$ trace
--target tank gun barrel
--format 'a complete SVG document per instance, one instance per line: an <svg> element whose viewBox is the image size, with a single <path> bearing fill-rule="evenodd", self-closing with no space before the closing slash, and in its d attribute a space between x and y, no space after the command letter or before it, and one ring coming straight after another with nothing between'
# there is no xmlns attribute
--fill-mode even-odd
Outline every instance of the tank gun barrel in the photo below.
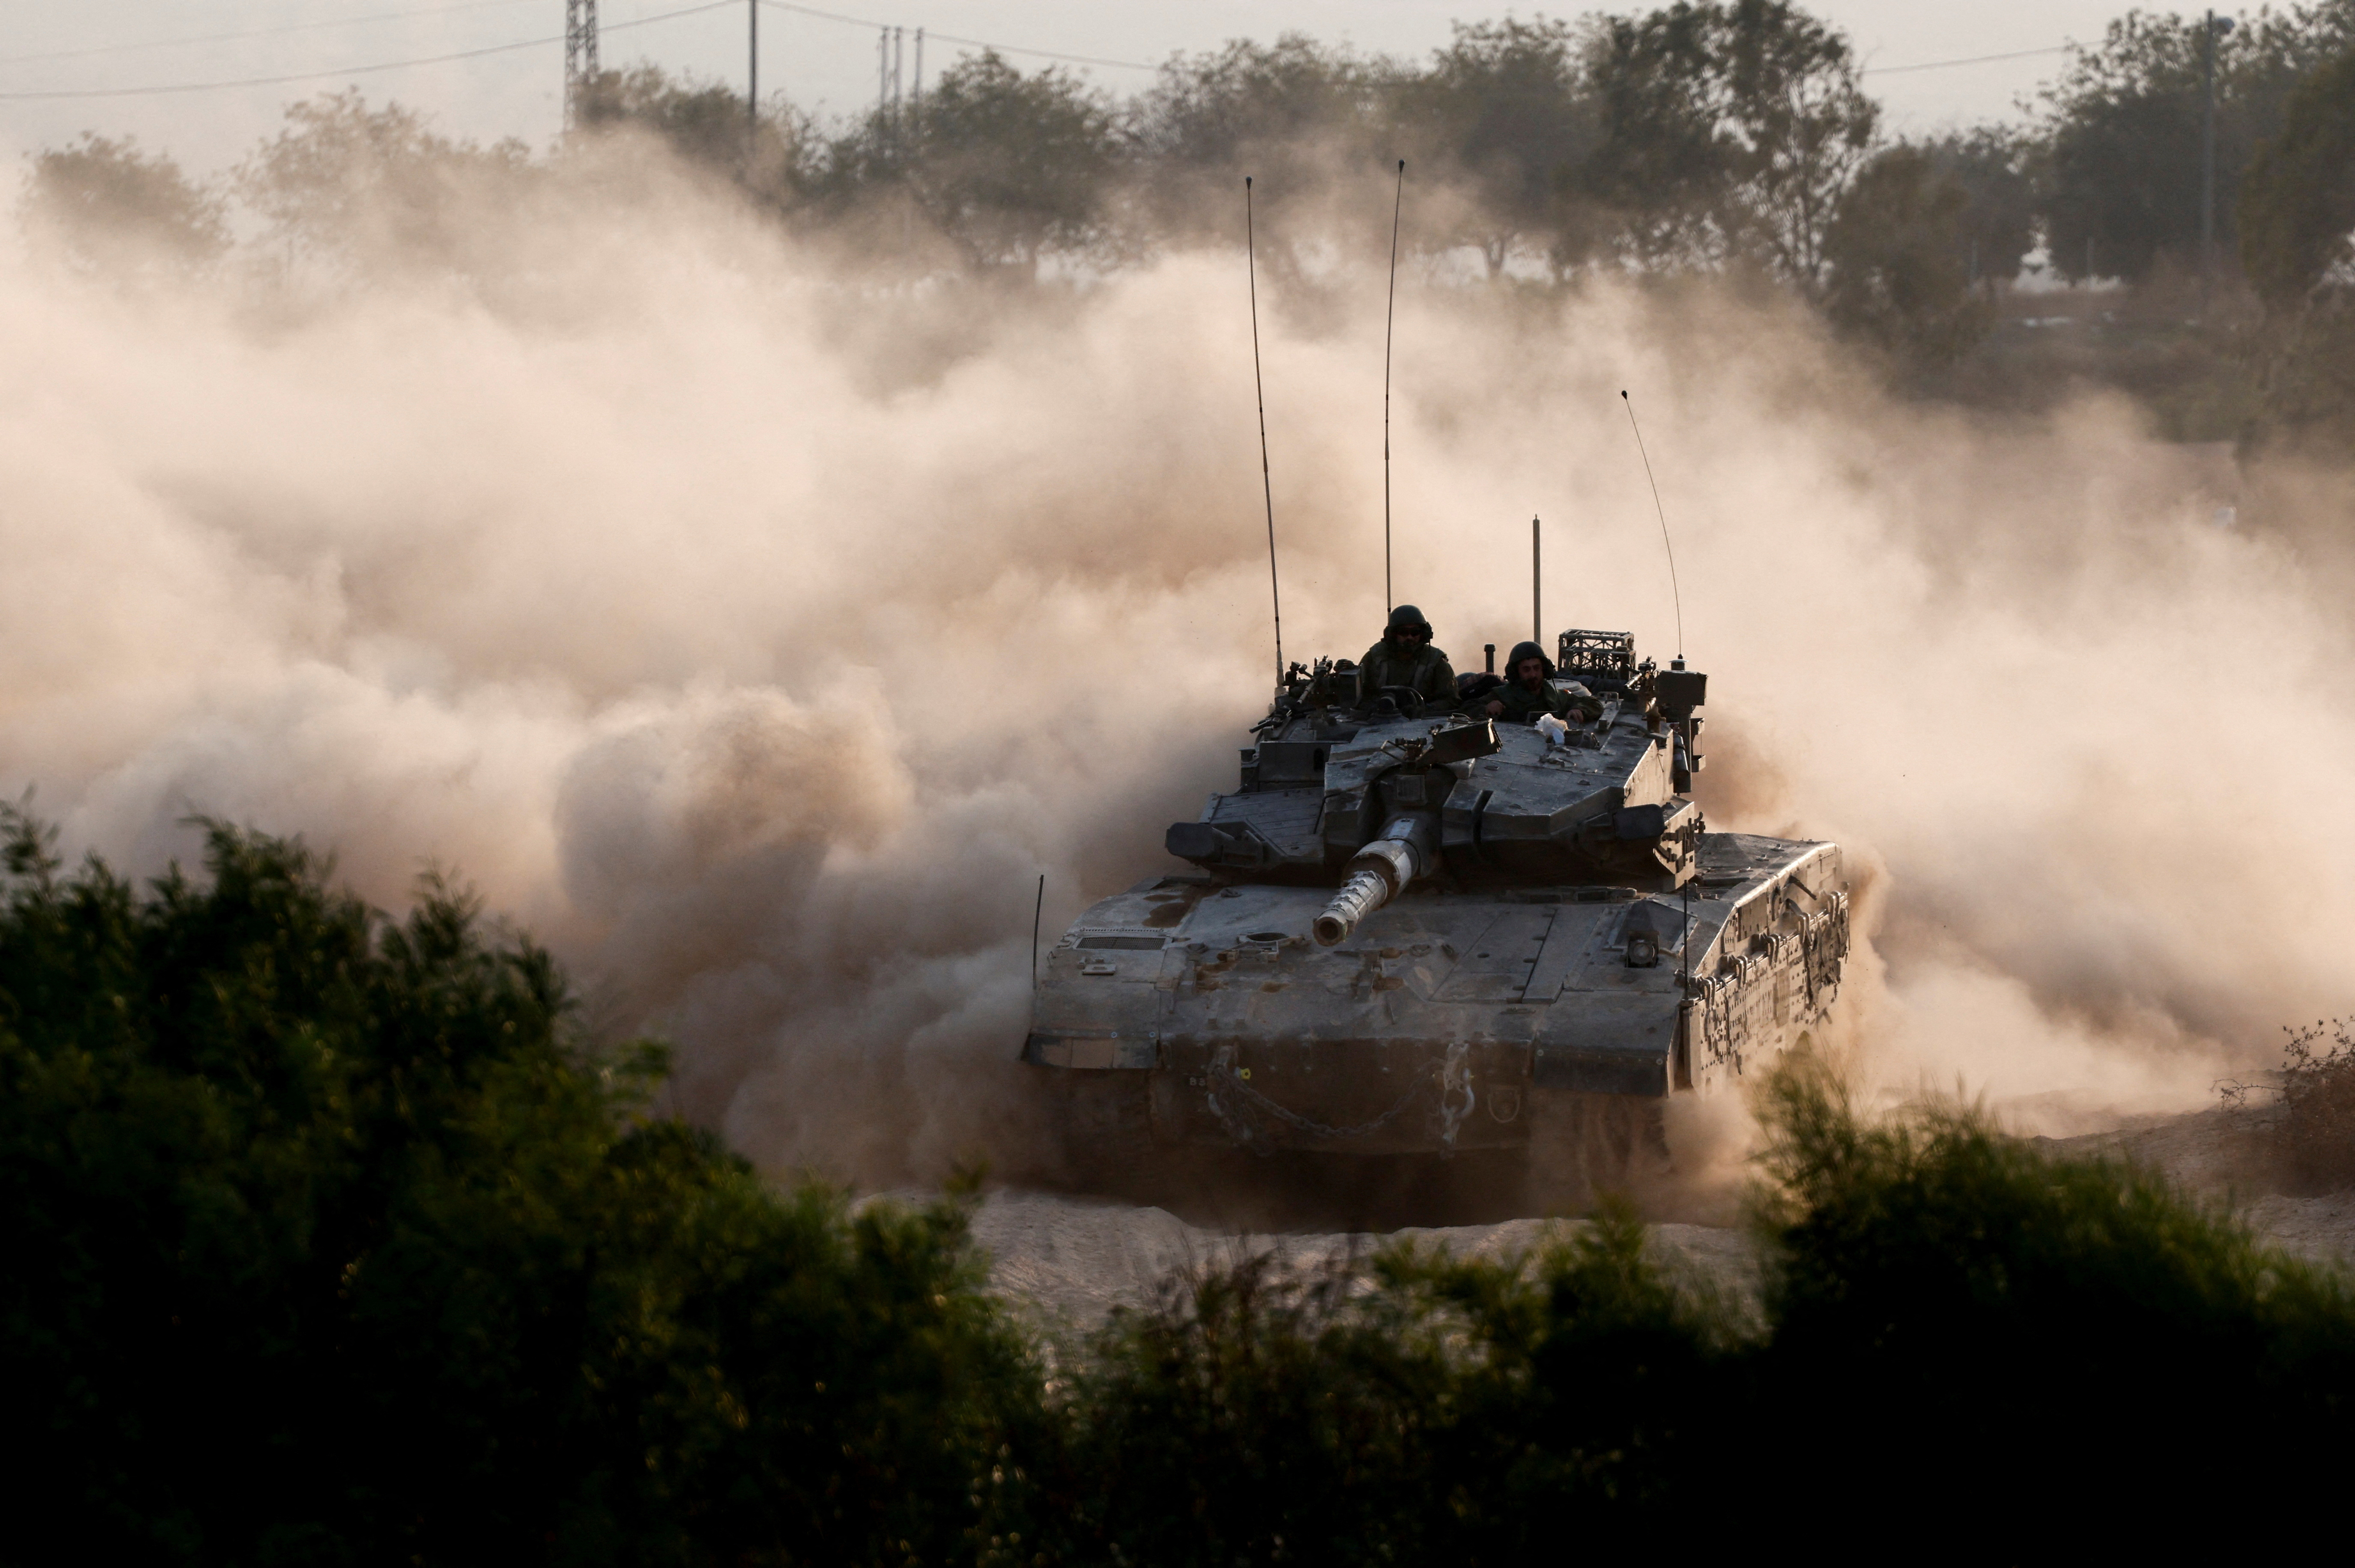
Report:
<svg viewBox="0 0 2355 1568"><path fill-rule="evenodd" d="M1392 895L1392 888L1378 871L1369 869L1355 872L1313 923L1314 935L1320 945L1332 946L1344 939L1365 915L1384 905Z"/></svg>
<svg viewBox="0 0 2355 1568"><path fill-rule="evenodd" d="M1347 866L1345 884L1314 922L1312 932L1318 944L1330 947L1345 940L1365 916L1384 906L1409 884L1430 869L1435 858L1436 819L1426 814L1392 817L1379 836L1358 851Z"/></svg>

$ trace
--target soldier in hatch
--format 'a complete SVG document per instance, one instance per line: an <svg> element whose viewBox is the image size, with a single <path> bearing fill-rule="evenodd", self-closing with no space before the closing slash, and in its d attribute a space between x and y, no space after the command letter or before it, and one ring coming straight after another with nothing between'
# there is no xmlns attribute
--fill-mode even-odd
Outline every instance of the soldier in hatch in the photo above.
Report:
<svg viewBox="0 0 2355 1568"><path fill-rule="evenodd" d="M1525 641L1515 645L1508 661L1506 682L1474 700L1472 710L1494 719L1527 723L1547 714L1573 722L1586 722L1601 717L1604 705L1583 687L1572 682L1565 689L1550 684L1554 667L1537 643Z"/></svg>
<svg viewBox="0 0 2355 1568"><path fill-rule="evenodd" d="M1417 607L1402 603L1392 610L1384 637L1369 650L1361 663L1361 690L1370 697L1385 686L1412 688L1428 709L1452 705L1457 700L1456 679L1446 655L1431 645L1432 629Z"/></svg>

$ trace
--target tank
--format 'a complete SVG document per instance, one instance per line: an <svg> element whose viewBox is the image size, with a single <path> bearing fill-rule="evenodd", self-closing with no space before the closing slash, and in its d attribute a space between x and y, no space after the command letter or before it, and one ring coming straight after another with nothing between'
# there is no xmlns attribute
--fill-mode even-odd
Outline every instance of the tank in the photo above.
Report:
<svg viewBox="0 0 2355 1568"><path fill-rule="evenodd" d="M1165 834L1176 866L1088 909L1041 958L1023 1060L1052 1077L1074 1177L1099 1190L1131 1186L1173 1150L1300 1156L1500 1159L1538 1209L1571 1206L1666 1157L1660 1114L1669 1097L1718 1091L1804 1039L1834 1005L1849 946L1849 899L1838 845L1710 831L1689 792L1702 758L1704 674L1637 658L1632 635L1574 629L1559 635L1553 682L1582 687L1603 705L1592 721L1502 722L1483 715L1494 676L1465 676L1453 708L1426 710L1410 689L1363 690L1348 660L1293 664L1241 757L1240 784Z"/></svg>

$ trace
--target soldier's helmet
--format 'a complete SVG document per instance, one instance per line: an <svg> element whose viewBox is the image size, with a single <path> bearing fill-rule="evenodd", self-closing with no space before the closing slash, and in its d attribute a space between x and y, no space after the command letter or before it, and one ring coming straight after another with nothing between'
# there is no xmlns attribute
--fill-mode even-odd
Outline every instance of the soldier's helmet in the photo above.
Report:
<svg viewBox="0 0 2355 1568"><path fill-rule="evenodd" d="M1385 635L1394 636L1406 632L1417 632L1427 639L1433 635L1432 628L1418 607L1410 604L1400 604L1391 611Z"/></svg>
<svg viewBox="0 0 2355 1568"><path fill-rule="evenodd" d="M1516 645L1512 649L1504 667L1508 680L1518 679L1518 668L1525 660L1535 658L1540 662L1545 677L1550 677L1555 673L1555 667L1538 642L1525 640Z"/></svg>

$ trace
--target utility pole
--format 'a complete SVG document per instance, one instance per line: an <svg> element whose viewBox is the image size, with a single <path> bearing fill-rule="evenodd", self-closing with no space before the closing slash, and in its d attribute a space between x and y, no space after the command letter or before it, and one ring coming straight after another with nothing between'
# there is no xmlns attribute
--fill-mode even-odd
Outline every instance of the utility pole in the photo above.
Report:
<svg viewBox="0 0 2355 1568"><path fill-rule="evenodd" d="M759 46L758 16L760 0L748 0L748 133L757 132L759 94Z"/></svg>
<svg viewBox="0 0 2355 1568"><path fill-rule="evenodd" d="M564 105L564 121L567 130L577 128L582 110L585 90L600 72L598 55L598 27L596 0L566 0Z"/></svg>
<svg viewBox="0 0 2355 1568"><path fill-rule="evenodd" d="M2230 31L2235 25L2232 18L2218 18L2211 10L2203 18L2202 54L2203 99L2201 194L2201 257L2202 310L2205 314L2213 284L2216 261L2214 235L2215 142L2215 65L2216 41L2220 31Z"/></svg>

